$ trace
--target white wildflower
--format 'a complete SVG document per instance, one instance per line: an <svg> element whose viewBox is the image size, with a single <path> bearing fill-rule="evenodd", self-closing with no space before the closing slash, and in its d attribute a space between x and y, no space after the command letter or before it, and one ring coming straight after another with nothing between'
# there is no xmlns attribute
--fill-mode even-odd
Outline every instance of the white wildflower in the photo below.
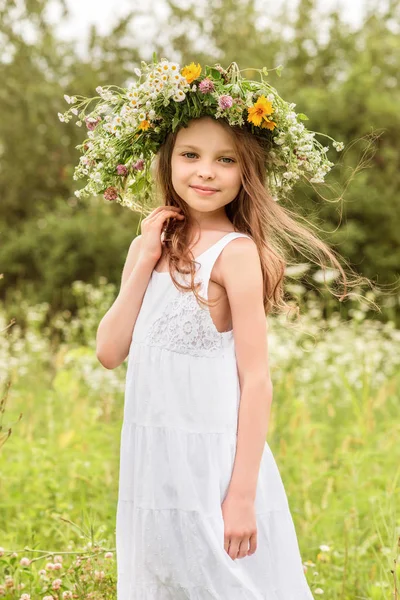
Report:
<svg viewBox="0 0 400 600"><path fill-rule="evenodd" d="M326 268L326 270L325 271L321 269L315 272L312 277L316 282L320 283L324 283L324 282L328 283L331 281L335 280L339 275L339 271L336 269L332 269Z"/></svg>
<svg viewBox="0 0 400 600"><path fill-rule="evenodd" d="M178 102L180 102L184 100L186 96L185 94L182 90L178 90L173 96L173 99Z"/></svg>

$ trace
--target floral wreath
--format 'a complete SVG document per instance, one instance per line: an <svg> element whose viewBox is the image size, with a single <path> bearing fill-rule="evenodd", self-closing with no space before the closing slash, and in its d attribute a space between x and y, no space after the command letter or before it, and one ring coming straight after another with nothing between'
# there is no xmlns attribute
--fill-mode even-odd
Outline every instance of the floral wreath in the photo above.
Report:
<svg viewBox="0 0 400 600"><path fill-rule="evenodd" d="M155 155L169 133L179 126L186 126L191 119L207 115L216 119L223 118L228 124L246 127L267 143L267 177L268 187L275 201L284 199L301 176L311 183L322 183L334 164L327 159L328 146L324 147L315 138L316 133L332 140L332 145L338 152L344 149L344 144L324 134L307 130L301 121L309 119L305 114L293 112L296 104L285 102L265 79L268 75L268 68L250 69L259 73L260 81L245 79L234 61L226 70L218 64L203 67L193 62L181 69L178 63L162 58L159 63L154 52L152 65L141 61L141 68L133 69L139 80L129 83L127 88L111 85L95 88L99 95L92 98L64 95L65 100L73 106L64 113L57 113L61 122L68 122L74 114L78 119L76 125L86 124L88 138L75 147L83 153L73 175L74 180L87 177L89 183L83 188L74 192L79 199L102 193L107 201L115 201L133 210L139 210L152 201L153 182L151 166ZM274 69L281 76L282 65ZM88 112L89 105L94 101L96 105Z"/></svg>

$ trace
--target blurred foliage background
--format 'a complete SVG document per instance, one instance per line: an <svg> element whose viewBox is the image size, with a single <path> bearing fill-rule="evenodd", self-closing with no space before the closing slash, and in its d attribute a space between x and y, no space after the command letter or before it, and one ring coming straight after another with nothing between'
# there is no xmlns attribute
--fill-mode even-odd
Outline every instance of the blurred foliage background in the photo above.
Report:
<svg viewBox="0 0 400 600"><path fill-rule="evenodd" d="M283 3L279 17L271 21L253 0L221 0L217 3L186 2L183 8L168 0L169 18L154 24L156 32L150 53L144 55L134 34L139 12L136 6L104 36L92 26L84 58L78 53L75 42L59 40L46 17L49 0L31 0L19 3L4 0L0 2L1 63L0 112L7 117L0 120L0 264L4 277L0 286L1 297L16 315L19 294L35 302L49 302L52 312L66 308L76 310L71 284L75 279L95 283L100 275L118 284L129 243L137 232L138 216L123 207L108 205L101 196L90 202L77 199L72 192L83 184L73 182L72 174L80 155L75 147L86 134L73 123L61 123L56 114L67 109L63 94L93 96L97 85L125 83L141 60L151 61L151 52L186 64L193 60L205 64L238 62L240 68L284 65L281 79L271 72L271 81L285 99L296 103L296 111L309 115L308 128L328 134L350 146L342 156L330 150L330 159L338 163L327 179L337 193L344 193L344 203L323 202L314 189L299 185L295 198L299 211L321 227L323 237L361 273L381 285L392 285L397 281L400 261L399 194L400 179L398 143L400 128L398 73L400 68L400 3L392 0L383 11L381 2L371 2L360 27L356 30L344 22L341 9L334 10L323 19L316 8L316 0L300 0L297 10L288 10L288 3ZM391 317L398 312L398 297L385 298ZM22 32L26 22L37 38L31 43ZM69 8L60 0L64 18Z"/></svg>

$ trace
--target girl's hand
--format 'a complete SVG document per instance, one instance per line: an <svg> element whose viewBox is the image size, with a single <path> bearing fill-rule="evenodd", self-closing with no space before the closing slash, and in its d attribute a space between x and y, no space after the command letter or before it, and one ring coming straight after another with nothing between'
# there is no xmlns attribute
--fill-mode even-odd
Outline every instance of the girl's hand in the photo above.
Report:
<svg viewBox="0 0 400 600"><path fill-rule="evenodd" d="M161 235L164 224L165 221L170 218L178 218L182 219L185 217L180 212L182 208L171 206L161 206L152 211L147 217L142 220L141 225L141 241L139 258L144 258L147 260L154 260L154 264L159 260L162 254L162 246Z"/></svg>
<svg viewBox="0 0 400 600"><path fill-rule="evenodd" d="M254 502L234 496L229 496L229 492L222 504L222 513L224 521L224 548L233 560L254 554L257 547L257 529Z"/></svg>

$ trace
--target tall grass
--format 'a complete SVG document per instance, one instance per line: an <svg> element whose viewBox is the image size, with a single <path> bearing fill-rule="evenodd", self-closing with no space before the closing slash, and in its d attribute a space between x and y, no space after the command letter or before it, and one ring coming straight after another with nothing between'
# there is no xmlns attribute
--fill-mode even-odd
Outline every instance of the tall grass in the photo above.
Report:
<svg viewBox="0 0 400 600"><path fill-rule="evenodd" d="M126 364L113 371L104 370L95 358L94 340L97 324L114 297L115 289L102 279L97 290L78 281L73 286L81 305L77 315L61 314L46 323L47 305L31 307L21 300L24 323L14 325L3 335L0 353L0 377L4 386L0 434L13 431L1 448L0 489L1 501L0 536L0 598L29 600L81 598L115 599L115 517L117 498L120 430L122 422ZM400 454L399 450L400 332L391 324L366 319L362 310L354 313L351 321L345 322L333 311L326 321L316 300L310 297L300 323L289 322L283 317L270 318L269 349L274 391L271 419L267 438L281 472L295 524L306 575L315 596L335 600L398 600L400 518L399 513ZM8 324L4 315L0 317L0 330ZM12 382L7 393L6 381Z"/></svg>

